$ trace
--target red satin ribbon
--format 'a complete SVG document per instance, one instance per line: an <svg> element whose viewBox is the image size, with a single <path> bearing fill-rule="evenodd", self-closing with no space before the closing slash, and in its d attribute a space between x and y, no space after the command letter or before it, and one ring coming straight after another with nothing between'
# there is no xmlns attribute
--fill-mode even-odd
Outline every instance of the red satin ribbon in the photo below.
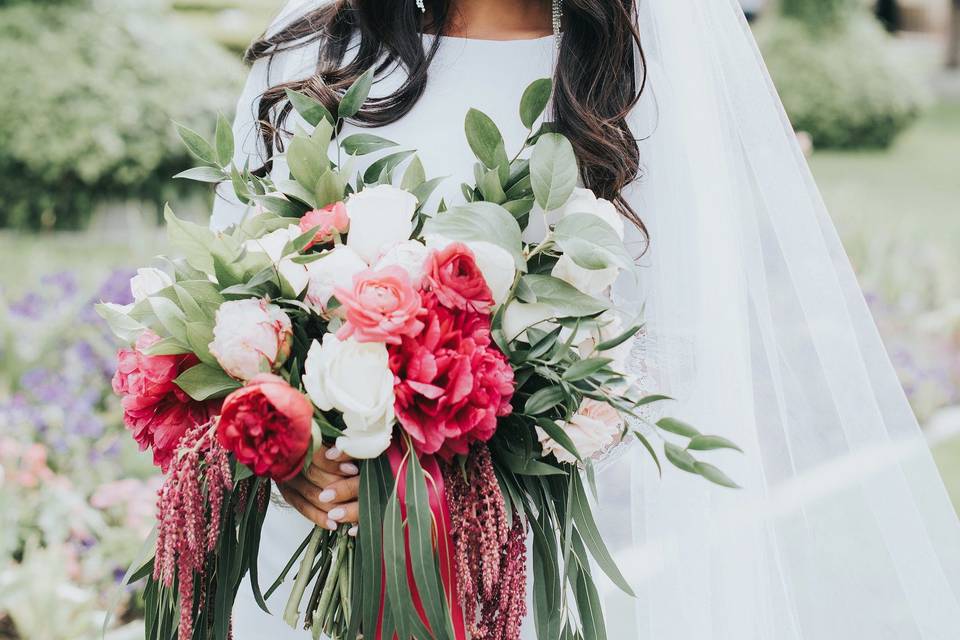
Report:
<svg viewBox="0 0 960 640"><path fill-rule="evenodd" d="M419 457L421 465L428 476L427 488L430 507L436 527L434 542L438 549L442 585L451 615L454 632L454 640L468 640L461 606L458 595L453 543L451 532L451 517L446 499L443 476L436 456L424 455ZM405 453L404 447L395 439L387 454L393 473L397 479L401 513L402 517L406 519L405 494L405 466L401 474L400 469ZM421 599L417 591L409 556L409 543L408 534L405 530L405 538L407 546L407 578L414 605L425 626L429 627ZM377 640L384 640L382 636L382 622L386 596L384 579L381 592L380 611L376 636Z"/></svg>

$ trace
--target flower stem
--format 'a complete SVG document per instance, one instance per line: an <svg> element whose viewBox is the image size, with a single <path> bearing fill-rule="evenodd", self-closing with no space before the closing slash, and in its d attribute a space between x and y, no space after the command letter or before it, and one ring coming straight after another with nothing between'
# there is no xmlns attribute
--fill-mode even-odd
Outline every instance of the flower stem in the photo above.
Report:
<svg viewBox="0 0 960 640"><path fill-rule="evenodd" d="M284 611L284 620L291 628L296 628L299 618L299 608L311 574L323 531L320 527L316 526L313 531L299 568L295 582Z"/></svg>

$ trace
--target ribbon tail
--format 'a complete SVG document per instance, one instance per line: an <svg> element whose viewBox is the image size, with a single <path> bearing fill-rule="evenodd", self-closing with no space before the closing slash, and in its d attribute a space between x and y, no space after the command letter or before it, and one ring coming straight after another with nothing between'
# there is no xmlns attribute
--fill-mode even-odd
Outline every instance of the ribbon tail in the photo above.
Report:
<svg viewBox="0 0 960 640"><path fill-rule="evenodd" d="M448 606L454 633L454 640L468 640L462 606L458 595L456 566L454 555L454 545L451 527L451 514L447 503L443 475L438 461L435 456L420 456L421 465L428 476L427 489L430 508L436 526L434 544L437 551L442 587ZM399 472L406 452L401 444L395 441L386 453L396 480L402 517L406 518L405 494L405 475ZM408 584L414 605L423 624L429 628L421 598L417 590L409 556L409 545L408 532L404 532L407 548L407 562L406 569ZM380 612L376 636L377 640L383 640L383 619L386 605L386 584L383 580L380 598Z"/></svg>

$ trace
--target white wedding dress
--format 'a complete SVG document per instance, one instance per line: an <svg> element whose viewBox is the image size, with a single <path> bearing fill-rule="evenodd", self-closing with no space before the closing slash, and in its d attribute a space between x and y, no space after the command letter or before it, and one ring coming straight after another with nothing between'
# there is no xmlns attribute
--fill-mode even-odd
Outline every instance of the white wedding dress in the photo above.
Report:
<svg viewBox="0 0 960 640"><path fill-rule="evenodd" d="M635 584L636 600L601 583L610 638L656 640L946 640L960 637L960 527L922 436L888 360L855 279L735 0L639 0L637 4L647 63L649 85L630 122L640 144L644 174L625 194L651 229L652 247L642 259L642 283L618 282L614 301L628 312L645 311L647 336L634 345L634 369L678 401L665 411L742 445L745 454L701 455L725 469L744 488L731 492L667 466L661 479L641 446L621 446L599 473L599 518L624 573ZM472 182L473 157L463 135L463 117L471 106L484 111L500 125L509 149L518 149L525 132L516 113L522 91L534 79L553 75L554 39L503 42L444 38L431 69L427 91L406 117L375 132L419 153L428 176L450 176L434 198L458 202L460 181ZM256 62L237 108L238 163L256 165L261 154L253 124L256 101L267 86L313 73L317 56L316 45L283 53L271 64ZM293 510L272 506L265 525L260 556L260 581L269 584L311 526ZM242 589L233 613L238 640L283 640L309 637L260 612L247 588ZM226 188L217 201L211 223L217 229L237 222L245 213ZM292 0L273 26L277 28L323 0ZM386 95L401 82L401 69L376 82L373 94ZM274 613L281 611L287 594L282 588L269 602Z"/></svg>

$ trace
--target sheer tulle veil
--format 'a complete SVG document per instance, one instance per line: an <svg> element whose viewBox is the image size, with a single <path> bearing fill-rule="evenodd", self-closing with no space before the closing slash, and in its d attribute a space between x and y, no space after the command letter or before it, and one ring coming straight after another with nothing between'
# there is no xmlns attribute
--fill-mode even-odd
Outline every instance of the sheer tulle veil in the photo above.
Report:
<svg viewBox="0 0 960 640"><path fill-rule="evenodd" d="M639 446L613 461L600 479L601 502L610 536L620 547L620 560L639 587L635 616L618 615L632 605L611 589L606 599L614 637L669 639L956 638L960 609L960 527L929 451L886 354L853 273L736 0L638 0L638 8L650 83L631 125L640 142L645 175L630 188L629 199L650 226L652 243L643 260L642 284L620 283L615 294L621 306L645 306L647 338L635 346L636 364L678 401L669 411L710 432L736 440L745 450L719 462L744 487L739 492L711 486L690 475L667 468L661 479Z"/></svg>
<svg viewBox="0 0 960 640"><path fill-rule="evenodd" d="M628 598L609 585L603 590L610 637L662 640L955 639L960 618L960 527L927 446L891 366L855 278L736 0L638 0L637 8L647 61L648 86L630 122L640 142L644 175L625 194L650 227L652 243L641 259L641 278L617 283L614 301L629 314L643 312L647 333L632 346L634 371L677 400L666 411L707 431L735 440L745 451L710 455L743 489L727 490L665 465L662 478L642 446L620 446L603 464L598 476L600 518L624 572L636 586L637 598ZM243 153L257 154L248 112L266 78L252 78L242 99L236 132L246 134ZM315 62L295 51L286 54L279 76L294 77ZM317 1L292 0L277 19L278 26ZM224 226L231 215L228 195L215 209L213 226ZM638 233L632 239L639 252L643 245Z"/></svg>

